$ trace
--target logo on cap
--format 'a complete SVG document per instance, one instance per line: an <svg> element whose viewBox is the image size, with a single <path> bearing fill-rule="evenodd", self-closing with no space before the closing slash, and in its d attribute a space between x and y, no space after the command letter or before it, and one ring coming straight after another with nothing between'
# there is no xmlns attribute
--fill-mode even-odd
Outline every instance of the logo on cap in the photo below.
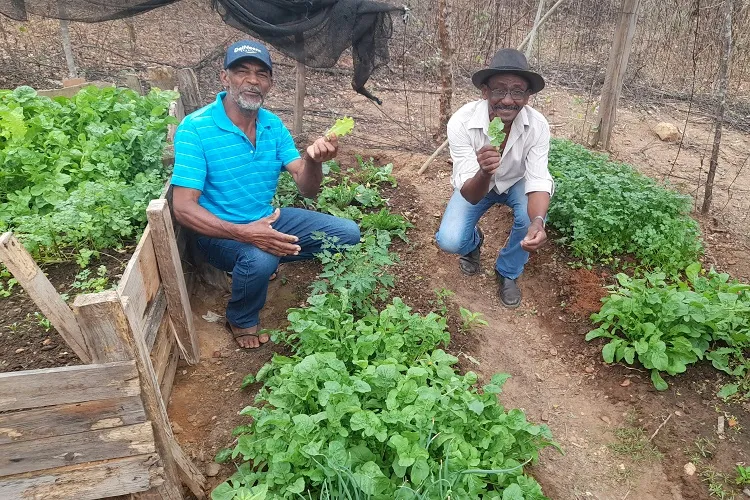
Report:
<svg viewBox="0 0 750 500"><path fill-rule="evenodd" d="M262 52L259 48L248 45L243 45L238 47L234 48L234 53L243 52L243 53L252 54L257 54Z"/></svg>

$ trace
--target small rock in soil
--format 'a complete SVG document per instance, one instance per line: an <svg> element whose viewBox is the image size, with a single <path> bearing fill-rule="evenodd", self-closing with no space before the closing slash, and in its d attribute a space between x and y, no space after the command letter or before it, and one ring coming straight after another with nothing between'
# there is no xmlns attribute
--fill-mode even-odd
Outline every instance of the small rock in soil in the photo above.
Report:
<svg viewBox="0 0 750 500"><path fill-rule="evenodd" d="M545 422L549 421L549 416L548 412L543 412L541 416L541 420Z"/></svg>
<svg viewBox="0 0 750 500"><path fill-rule="evenodd" d="M45 339L42 343L45 346L49 345L52 341L50 338Z"/></svg>
<svg viewBox="0 0 750 500"><path fill-rule="evenodd" d="M680 417L682 417L684 415L683 412L682 412L678 410L674 412L675 416Z"/></svg>
<svg viewBox="0 0 750 500"><path fill-rule="evenodd" d="M544 380L542 376L538 373L535 373L535 375L538 380L538 381L542 381Z"/></svg>
<svg viewBox="0 0 750 500"><path fill-rule="evenodd" d="M210 477L214 477L217 476L220 471L221 467L220 464L218 464L213 462L206 465L206 476Z"/></svg>
<svg viewBox="0 0 750 500"><path fill-rule="evenodd" d="M181 426L176 422L172 422L171 424L174 434L179 434L183 432L183 430Z"/></svg>
<svg viewBox="0 0 750 500"><path fill-rule="evenodd" d="M15 350L15 354L19 354L25 351L25 348L19 348Z"/></svg>
<svg viewBox="0 0 750 500"><path fill-rule="evenodd" d="M600 419L606 423L606 424L611 425L611 421L609 417L605 416L601 416Z"/></svg>
<svg viewBox="0 0 750 500"><path fill-rule="evenodd" d="M191 423L195 423L197 419L197 416L195 415L191 415L186 419Z"/></svg>
<svg viewBox="0 0 750 500"><path fill-rule="evenodd" d="M554 347L552 347L549 352L550 352L551 355L556 356L558 353L557 349Z"/></svg>
<svg viewBox="0 0 750 500"><path fill-rule="evenodd" d="M212 357L215 358L220 358L221 356L221 352L217 350L213 352Z"/></svg>
<svg viewBox="0 0 750 500"><path fill-rule="evenodd" d="M592 367L586 367L585 369L586 373L590 373L589 374L594 372L594 368Z"/></svg>
<svg viewBox="0 0 750 500"><path fill-rule="evenodd" d="M623 387L627 387L632 384L630 379L626 379L622 381L620 385Z"/></svg>
<svg viewBox="0 0 750 500"><path fill-rule="evenodd" d="M696 466L691 462L689 462L684 465L684 470L686 475L688 476L692 476L694 475L696 471Z"/></svg>
<svg viewBox="0 0 750 500"><path fill-rule="evenodd" d="M750 488L745 488L743 491L744 494L748 497L750 497Z"/></svg>

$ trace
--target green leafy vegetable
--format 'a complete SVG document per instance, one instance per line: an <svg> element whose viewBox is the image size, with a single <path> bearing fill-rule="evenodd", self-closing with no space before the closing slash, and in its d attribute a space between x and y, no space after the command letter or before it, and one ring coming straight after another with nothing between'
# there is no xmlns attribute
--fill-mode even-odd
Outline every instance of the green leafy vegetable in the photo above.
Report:
<svg viewBox="0 0 750 500"><path fill-rule="evenodd" d="M169 103L177 96L174 92L153 91L146 96L140 96L131 90L111 87L100 89L92 86L83 89L72 98L58 97L54 99L39 96L30 86L0 92L0 162L3 166L0 176L0 231L13 230L25 246L40 260L71 260L82 254L81 263L97 249L121 246L124 241L135 239L146 224L145 209L149 200L159 195L168 174L162 164L167 125L176 121L168 116Z"/></svg>
<svg viewBox="0 0 750 500"><path fill-rule="evenodd" d="M488 130L488 135L490 139L490 144L496 148L501 146L506 137L506 133L504 131L504 125L500 118L496 117L490 122Z"/></svg>
<svg viewBox="0 0 750 500"><path fill-rule="evenodd" d="M340 138L351 133L354 127L354 119L350 117L345 117L336 120L335 124L326 132L325 136L329 137L334 134L339 138Z"/></svg>

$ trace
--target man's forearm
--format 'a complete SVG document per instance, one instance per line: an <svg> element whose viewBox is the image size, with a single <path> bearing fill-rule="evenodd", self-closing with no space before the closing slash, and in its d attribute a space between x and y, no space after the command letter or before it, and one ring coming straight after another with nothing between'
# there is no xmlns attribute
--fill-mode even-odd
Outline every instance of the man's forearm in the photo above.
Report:
<svg viewBox="0 0 750 500"><path fill-rule="evenodd" d="M176 220L182 225L202 235L211 237L244 241L239 230L239 225L222 220L201 206L196 203L187 207L181 208L175 203L174 212Z"/></svg>
<svg viewBox="0 0 750 500"><path fill-rule="evenodd" d="M474 176L463 184L460 191L465 200L474 205L475 205L485 197L489 191L490 182L493 177L480 169Z"/></svg>
<svg viewBox="0 0 750 500"><path fill-rule="evenodd" d="M315 161L306 154L305 154L303 159L304 163L304 167L297 181L297 185L300 192L305 198L313 198L318 194L323 177L322 170L322 163Z"/></svg>
<svg viewBox="0 0 750 500"><path fill-rule="evenodd" d="M543 191L539 191L537 192L532 192L528 193L528 206L527 208L529 217L532 222L534 221L535 217L546 217L550 202L550 194Z"/></svg>

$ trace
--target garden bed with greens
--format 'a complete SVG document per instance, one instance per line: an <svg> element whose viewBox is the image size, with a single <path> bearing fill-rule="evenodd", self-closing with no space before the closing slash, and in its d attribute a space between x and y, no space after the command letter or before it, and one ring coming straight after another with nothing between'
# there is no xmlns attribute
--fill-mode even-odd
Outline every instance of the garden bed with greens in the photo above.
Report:
<svg viewBox="0 0 750 500"><path fill-rule="evenodd" d="M154 90L144 97L128 89L90 87L83 89L72 98L39 96L31 87L20 87L12 91L0 91L0 161L3 166L0 176L0 233L11 230L44 269L58 290L70 298L79 293L102 291L115 285L146 223L146 206L151 199L158 198L169 175L162 162L168 124L177 122L168 116L169 105L177 96L175 92ZM9 311L0 321L2 351L9 353L0 370L16 370L69 364L78 361L5 269L0 267L0 306Z"/></svg>
<svg viewBox="0 0 750 500"><path fill-rule="evenodd" d="M705 359L710 360L713 366L731 377L718 393L722 397L750 397L750 285L739 283L727 274L704 268L699 260L703 253L698 223L690 217L691 198L663 187L627 166L565 140L553 140L550 153L550 168L557 183L557 191L550 209L549 223L561 236L557 239L587 266L596 263L621 271L616 277L617 283L609 287L610 295L604 298L602 309L590 318L599 326L586 336L587 341L603 337L609 340L603 347L602 356L607 363L622 362L632 365L637 363L650 371L652 383L660 391L669 387L663 376L684 373L689 365Z"/></svg>
<svg viewBox="0 0 750 500"><path fill-rule="evenodd" d="M522 410L504 408L497 400L508 375L498 374L482 386L474 372L459 373L456 358L443 350L450 340L445 317L437 314L417 315L400 298L389 296L394 281L387 268L398 258L389 249L392 237L406 238L407 220L388 211L377 184L394 182L389 165L381 168L360 160L360 168L340 172L335 164L327 164L328 179L317 201L297 199L295 188L283 179L276 199L282 204L298 204L359 220L363 229L363 241L341 253L332 252L336 242L329 242L320 256L323 271L312 285L306 306L288 310L289 327L271 333L274 340L288 345L293 355L277 355L256 374L246 376L242 386L263 382L255 403L240 412L249 417L247 423L235 429L236 443L217 454L217 461L236 461L238 472L212 492L213 500L304 498L364 498L381 499L454 498L545 499L538 483L525 473L525 467L536 460L542 447L555 446L548 427L528 422Z"/></svg>

